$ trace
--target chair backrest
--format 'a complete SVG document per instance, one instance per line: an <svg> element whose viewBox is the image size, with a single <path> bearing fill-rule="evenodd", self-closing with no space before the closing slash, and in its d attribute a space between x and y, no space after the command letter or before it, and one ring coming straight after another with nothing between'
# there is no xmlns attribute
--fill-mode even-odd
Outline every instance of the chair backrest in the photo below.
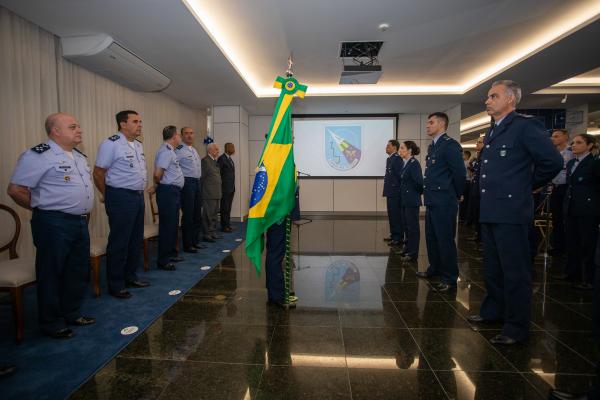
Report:
<svg viewBox="0 0 600 400"><path fill-rule="evenodd" d="M9 251L9 258L12 259L18 258L16 248L21 228L21 223L18 214L11 208L3 204L0 204L0 226L4 227L0 231L0 253L7 250Z"/></svg>
<svg viewBox="0 0 600 400"><path fill-rule="evenodd" d="M148 192L149 201L151 210L152 220L153 223L156 224L158 219L158 214L157 207L154 200L155 194Z"/></svg>

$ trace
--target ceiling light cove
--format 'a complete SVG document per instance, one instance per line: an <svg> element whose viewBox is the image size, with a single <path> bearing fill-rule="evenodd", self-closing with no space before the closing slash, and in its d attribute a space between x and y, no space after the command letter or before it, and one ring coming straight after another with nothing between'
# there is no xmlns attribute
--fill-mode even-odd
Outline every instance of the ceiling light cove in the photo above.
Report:
<svg viewBox="0 0 600 400"><path fill-rule="evenodd" d="M540 28L523 36L517 41L491 43L498 48L496 59L487 58L487 63L473 63L473 67L463 71L456 82L448 82L440 79L413 85L410 80L403 82L401 76L388 76L386 80L376 84L346 85L337 85L337 78L328 82L311 83L310 79L299 79L309 87L308 96L410 95L463 94L533 55L557 42L563 38L600 18L600 1L590 1L571 2L557 18L548 21ZM247 85L257 97L278 97L279 91L271 87L274 71L283 70L285 66L278 68L275 64L280 62L279 57L265 58L270 49L272 54L284 53L289 44L289 34L297 38L298 33L287 32L282 24L274 24L276 30L268 31L267 27L260 27L255 24L261 18L266 21L269 15L275 15L281 10L260 9L256 10L254 24L249 28L244 29L238 18L232 14L234 5L214 0L181 0ZM265 2L257 2L255 7L267 7ZM393 44L394 38L388 36L384 39ZM396 55L390 53L390 60ZM386 71L385 60L382 65ZM257 33L261 29L262 36Z"/></svg>

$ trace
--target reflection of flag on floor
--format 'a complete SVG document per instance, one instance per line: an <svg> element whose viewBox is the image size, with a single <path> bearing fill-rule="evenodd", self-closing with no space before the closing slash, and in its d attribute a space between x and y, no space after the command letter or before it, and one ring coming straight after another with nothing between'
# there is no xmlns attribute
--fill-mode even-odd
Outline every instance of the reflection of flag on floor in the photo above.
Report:
<svg viewBox="0 0 600 400"><path fill-rule="evenodd" d="M259 274L261 270L261 257L264 246L264 238L263 233L273 224L282 220L291 212L295 204L296 174L293 150L293 139L291 121L291 103L295 95L304 98L307 87L298 83L296 79L292 77L285 78L277 77L274 87L282 89L275 108L269 131L258 166L250 201L250 205L246 238L246 253Z"/></svg>
<svg viewBox="0 0 600 400"><path fill-rule="evenodd" d="M336 143L340 151L344 156L348 164L352 165L360 160L361 156L361 150L357 148L350 143L346 140L337 135L331 131L329 131L330 135Z"/></svg>

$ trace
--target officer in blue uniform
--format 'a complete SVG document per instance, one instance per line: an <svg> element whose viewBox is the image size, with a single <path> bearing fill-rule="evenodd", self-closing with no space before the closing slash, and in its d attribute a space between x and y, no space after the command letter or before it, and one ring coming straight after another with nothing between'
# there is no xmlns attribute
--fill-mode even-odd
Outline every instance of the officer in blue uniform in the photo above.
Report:
<svg viewBox="0 0 600 400"><path fill-rule="evenodd" d="M389 140L385 150L388 155L386 162L386 171L384 179L383 196L386 197L388 217L390 229L390 238L389 245L393 247L402 246L404 241L401 211L400 194L400 181L403 164L402 160L398 154L399 144L398 140Z"/></svg>
<svg viewBox="0 0 600 400"><path fill-rule="evenodd" d="M119 132L105 140L100 145L93 174L95 185L103 196L110 229L107 248L107 276L109 293L115 297L123 299L131 298L131 294L125 287L147 287L150 283L139 280L136 271L142 262L141 249L143 241L144 219L144 191L147 180L146 162L141 142L137 138L142 134L142 121L140 115L131 109L116 113L116 121Z"/></svg>
<svg viewBox="0 0 600 400"><path fill-rule="evenodd" d="M463 192L466 181L466 170L463 159L461 146L457 141L447 136L448 116L440 111L429 115L426 128L428 134L433 140L428 149L424 179L424 200L426 208L426 219L425 223L427 251L430 265L426 271L416 273L418 277L423 278L440 277L440 283L433 285L434 290L441 292L446 292L455 288L458 277L457 252L455 242L458 201Z"/></svg>
<svg viewBox="0 0 600 400"><path fill-rule="evenodd" d="M156 197L159 215L159 229L157 265L159 269L171 271L177 269L172 261L177 256L175 248L178 237L178 222L181 190L184 185L184 176L179 164L179 161L174 149L181 144L181 136L175 126L170 125L163 128L163 143L156 154L153 178L156 185Z"/></svg>
<svg viewBox="0 0 600 400"><path fill-rule="evenodd" d="M594 254L598 224L600 219L600 159L591 153L596 145L594 136L587 134L579 134L574 137L572 143L572 151L574 158L567 163L566 170L566 183L567 187L564 206L564 214L566 218L568 255L566 278L575 284L575 288L585 290L593 290L593 277L595 268L594 261Z"/></svg>
<svg viewBox="0 0 600 400"><path fill-rule="evenodd" d="M75 147L82 142L82 131L74 117L65 113L56 113L47 117L45 125L49 140L28 150L21 155L10 180L8 194L22 207L33 210L31 223L33 239L36 249L36 266L38 317L41 331L48 336L59 339L71 338L74 333L66 325L88 325L95 322L94 318L82 316L79 309L89 280L89 238L87 218L93 206L94 192L86 156Z"/></svg>
<svg viewBox="0 0 600 400"><path fill-rule="evenodd" d="M179 164L183 173L185 182L181 194L182 224L183 251L190 253L197 253L197 250L206 247L199 243L202 226L201 215L201 159L193 146L194 136L194 131L189 127L185 127L181 129L181 134L183 143L176 147L175 152L179 161Z"/></svg>
<svg viewBox="0 0 600 400"><path fill-rule="evenodd" d="M487 293L482 303L479 315L468 316L470 322L504 321L502 332L489 341L494 344L509 345L527 340L529 329L532 291L531 282L531 270L528 230L533 218L533 208L532 191L547 184L562 169L563 160L560 154L554 147L543 126L533 118L515 113L515 109L521 97L521 90L518 84L512 81L497 81L492 84L486 103L487 112L495 121L485 138L481 156L479 187L481 199L480 204L480 219L482 232L484 275Z"/></svg>
<svg viewBox="0 0 600 400"><path fill-rule="evenodd" d="M421 166L415 156L420 154L420 150L414 141L406 141L400 144L399 153L403 161L403 167L400 180L401 184L400 188L401 196L401 211L406 241L406 247L401 261L416 262L418 257L420 238L419 209L422 204L421 196L423 192L423 179Z"/></svg>
<svg viewBox="0 0 600 400"><path fill-rule="evenodd" d="M477 242L478 248L481 241L481 230L479 221L480 207L479 183L481 160L481 152L483 145L484 138L481 136L477 139L476 146L477 151L475 159L471 161L469 169L470 168L472 174L471 189L469 192L469 201L468 224L475 224L475 235L469 239Z"/></svg>

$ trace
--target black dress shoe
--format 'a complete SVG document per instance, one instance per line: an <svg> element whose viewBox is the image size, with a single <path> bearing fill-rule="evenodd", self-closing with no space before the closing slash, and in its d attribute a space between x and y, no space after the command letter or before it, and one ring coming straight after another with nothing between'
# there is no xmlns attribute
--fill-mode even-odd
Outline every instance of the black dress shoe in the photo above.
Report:
<svg viewBox="0 0 600 400"><path fill-rule="evenodd" d="M456 289L456 287L455 285L451 285L447 283L443 283L443 282L432 286L433 290L439 293L447 293L451 291Z"/></svg>
<svg viewBox="0 0 600 400"><path fill-rule="evenodd" d="M185 261L185 258L184 258L180 256L176 256L174 257L170 257L170 261L174 263L176 263L180 262Z"/></svg>
<svg viewBox="0 0 600 400"><path fill-rule="evenodd" d="M214 238L210 237L206 236L208 237L204 237L203 240L205 242L209 242L213 243L217 241Z"/></svg>
<svg viewBox="0 0 600 400"><path fill-rule="evenodd" d="M123 289L117 292L109 292L110 295L117 298L122 299L128 299L132 297L131 293L126 290L127 289Z"/></svg>
<svg viewBox="0 0 600 400"><path fill-rule="evenodd" d="M403 244L400 241L392 240L388 242L388 246L393 247L399 247Z"/></svg>
<svg viewBox="0 0 600 400"><path fill-rule="evenodd" d="M549 400L593 400L590 398L588 398L587 394L577 393L579 394L561 391L553 389L555 390L551 390L549 396Z"/></svg>
<svg viewBox="0 0 600 400"><path fill-rule="evenodd" d="M176 268L175 264L171 263L167 263L169 264L159 265L158 264L158 269L164 270L167 271L175 271L176 269Z"/></svg>
<svg viewBox="0 0 600 400"><path fill-rule="evenodd" d="M516 341L516 340L506 336L499 334L490 339L490 343L494 344L495 345L513 345L519 342Z"/></svg>
<svg viewBox="0 0 600 400"><path fill-rule="evenodd" d="M54 339L69 339L73 337L75 333L70 329L68 328L64 328L54 332L44 332L44 334Z"/></svg>
<svg viewBox="0 0 600 400"><path fill-rule="evenodd" d="M66 322L70 325L81 326L85 326L93 324L96 322L96 318L91 317L82 316L78 318L72 321L70 321Z"/></svg>
<svg viewBox="0 0 600 400"><path fill-rule="evenodd" d="M433 277L434 276L430 275L425 271L418 271L417 270L416 275L418 278L427 279L432 279Z"/></svg>
<svg viewBox="0 0 600 400"><path fill-rule="evenodd" d="M481 323L492 322L492 321L484 319L483 317L478 314L474 315L470 315L465 318L470 322L475 323Z"/></svg>
<svg viewBox="0 0 600 400"><path fill-rule="evenodd" d="M230 227L224 227L223 229L222 227L222 232L228 233L233 231L234 230Z"/></svg>
<svg viewBox="0 0 600 400"><path fill-rule="evenodd" d="M15 373L17 369L16 366L12 365L0 365L0 378L7 377Z"/></svg>
<svg viewBox="0 0 600 400"><path fill-rule="evenodd" d="M191 253L193 254L198 252L196 248L194 247L190 247L188 248L184 248L183 251L187 253Z"/></svg>
<svg viewBox="0 0 600 400"><path fill-rule="evenodd" d="M198 250L202 249L206 249L207 247L206 245L199 243L198 244L194 244L192 247Z"/></svg>
<svg viewBox="0 0 600 400"><path fill-rule="evenodd" d="M142 288L149 287L150 285L150 283L145 281L136 281L127 282L126 285L127 288Z"/></svg>

